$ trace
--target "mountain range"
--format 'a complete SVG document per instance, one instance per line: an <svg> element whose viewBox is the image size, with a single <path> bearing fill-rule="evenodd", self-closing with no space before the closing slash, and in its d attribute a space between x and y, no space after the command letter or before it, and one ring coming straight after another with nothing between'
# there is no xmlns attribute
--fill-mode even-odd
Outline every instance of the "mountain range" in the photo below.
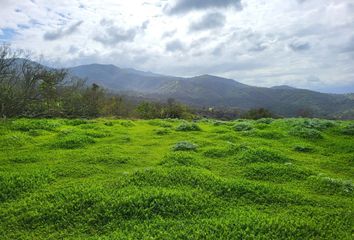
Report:
<svg viewBox="0 0 354 240"><path fill-rule="evenodd" d="M234 80L210 75L204 75L188 78L169 76L149 72L139 71L134 69L120 68L113 65L91 64L73 67L68 69L69 73L78 77L83 78L90 84L95 83L113 91L120 92L131 95L137 95L156 99L160 99L174 98L179 101L191 105L201 107L235 108L245 110L253 108L265 108L277 114L288 117L295 116L302 112L318 117L337 117L354 114L354 100L350 94L332 94L322 93L304 89L298 89L285 85L268 88L264 87L257 87L243 84Z"/></svg>

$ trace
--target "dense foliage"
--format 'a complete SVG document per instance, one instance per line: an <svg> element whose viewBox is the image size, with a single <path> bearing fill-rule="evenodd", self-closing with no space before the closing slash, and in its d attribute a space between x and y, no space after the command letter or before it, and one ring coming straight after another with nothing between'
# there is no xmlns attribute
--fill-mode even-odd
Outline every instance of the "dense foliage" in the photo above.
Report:
<svg viewBox="0 0 354 240"><path fill-rule="evenodd" d="M0 239L352 239L354 195L353 178L354 151L353 122L331 121L312 119L270 119L231 121L202 120L195 122L176 120L118 120L105 118L92 120L76 119L24 119L1 120L0 128Z"/></svg>

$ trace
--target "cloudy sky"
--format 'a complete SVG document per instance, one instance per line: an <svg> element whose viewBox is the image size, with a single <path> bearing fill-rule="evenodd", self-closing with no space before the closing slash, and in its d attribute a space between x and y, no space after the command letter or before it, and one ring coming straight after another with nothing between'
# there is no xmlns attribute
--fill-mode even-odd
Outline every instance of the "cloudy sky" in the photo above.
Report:
<svg viewBox="0 0 354 240"><path fill-rule="evenodd" d="M354 92L354 0L128 0L0 0L0 41L11 43L12 47L31 50L36 57L42 56L47 65L62 67L92 63L114 64L120 67L128 67L176 76L191 76L205 74L211 74L231 78L247 84L260 86L287 85L330 92Z"/></svg>

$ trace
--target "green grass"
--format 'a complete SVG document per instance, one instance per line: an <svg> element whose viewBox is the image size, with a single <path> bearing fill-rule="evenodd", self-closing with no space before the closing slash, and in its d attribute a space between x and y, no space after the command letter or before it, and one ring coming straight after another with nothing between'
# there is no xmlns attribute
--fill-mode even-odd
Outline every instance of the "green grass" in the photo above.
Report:
<svg viewBox="0 0 354 240"><path fill-rule="evenodd" d="M315 119L273 119L225 121L204 120L193 122L170 119L165 120L65 119L13 119L0 122L0 239L353 239L354 221L354 152L353 121L331 121Z"/></svg>

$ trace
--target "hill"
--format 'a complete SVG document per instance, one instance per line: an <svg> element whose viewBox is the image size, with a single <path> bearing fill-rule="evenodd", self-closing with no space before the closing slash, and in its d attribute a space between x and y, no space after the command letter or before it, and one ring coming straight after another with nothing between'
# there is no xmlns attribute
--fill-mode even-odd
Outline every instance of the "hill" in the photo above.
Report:
<svg viewBox="0 0 354 240"><path fill-rule="evenodd" d="M337 94L328 94L302 89L298 89L287 86L278 86L270 88L250 86L233 80L209 75L205 75L188 78L175 77L139 71L132 69L124 69L111 65L92 64L74 67L69 69L72 74L87 79L89 83L96 83L110 89L117 91L127 91L146 96L150 98L163 99L172 97L184 103L201 107L214 107L246 109L255 108L266 108L277 114L285 116L295 116L301 113L305 113L309 116L324 117L340 117L342 113L354 109L354 100L347 95Z"/></svg>
<svg viewBox="0 0 354 240"><path fill-rule="evenodd" d="M0 122L0 239L182 239L352 239L353 202L354 192L352 167L354 154L354 121L331 121L311 119L263 119L256 121L239 121L225 122L212 120L193 122L178 120L116 120L100 118L91 120L73 119L12 119Z"/></svg>

